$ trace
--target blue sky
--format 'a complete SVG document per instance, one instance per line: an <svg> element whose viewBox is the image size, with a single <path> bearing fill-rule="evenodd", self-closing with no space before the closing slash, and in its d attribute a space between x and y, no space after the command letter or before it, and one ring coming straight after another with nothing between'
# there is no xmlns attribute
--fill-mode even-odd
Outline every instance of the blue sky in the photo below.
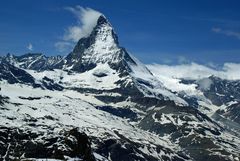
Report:
<svg viewBox="0 0 240 161"><path fill-rule="evenodd" d="M56 47L56 43L62 40L65 33L69 26L78 24L75 16L65 8L68 7L74 7L78 5L91 8L104 14L109 20L113 26L119 37L120 44L126 48L131 53L145 63L165 63L169 64L195 62L212 65L215 64L222 64L225 62L231 62L240 63L240 13L239 8L240 4L240 0L220 0L216 1L204 0L199 1L185 0L146 0L123 0L119 1L99 0L43 0L39 1L35 0L1 0L0 5L0 54L5 55L6 53L21 54L29 52L40 52L49 55L58 55L56 54L66 55L71 49L70 45L67 50L61 51Z"/></svg>

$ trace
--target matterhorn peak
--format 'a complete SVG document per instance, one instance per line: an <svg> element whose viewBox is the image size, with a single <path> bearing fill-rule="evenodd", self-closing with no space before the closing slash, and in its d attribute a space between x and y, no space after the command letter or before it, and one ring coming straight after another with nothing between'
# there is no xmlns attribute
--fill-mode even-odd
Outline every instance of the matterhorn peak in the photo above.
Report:
<svg viewBox="0 0 240 161"><path fill-rule="evenodd" d="M98 19L97 20L97 25L107 24L111 25L110 24L107 19L104 15L100 15Z"/></svg>
<svg viewBox="0 0 240 161"><path fill-rule="evenodd" d="M101 38L106 39L106 37L110 37L108 38L114 40L113 43L116 43L114 44L118 45L118 39L117 35L114 30L111 24L104 15L100 15L98 19L96 25L93 30L90 36L104 36Z"/></svg>
<svg viewBox="0 0 240 161"><path fill-rule="evenodd" d="M123 49L119 46L118 39L118 38L112 26L105 16L101 14L97 20L96 26L93 29L91 33L88 37L84 37L80 39L76 45L73 50L66 58L66 62L65 66L68 70L70 66L72 70L83 72L90 69L94 68L98 63L108 63L110 64L118 62L122 60L123 53Z"/></svg>

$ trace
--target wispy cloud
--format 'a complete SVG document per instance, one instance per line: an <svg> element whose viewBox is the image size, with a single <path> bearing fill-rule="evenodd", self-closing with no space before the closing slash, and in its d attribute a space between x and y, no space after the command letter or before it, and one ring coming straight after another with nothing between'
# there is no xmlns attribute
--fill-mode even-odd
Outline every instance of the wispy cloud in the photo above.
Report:
<svg viewBox="0 0 240 161"><path fill-rule="evenodd" d="M73 26L69 26L64 35L63 39L66 41L71 41L76 42L81 38L89 35L93 28L96 26L97 20L101 14L101 13L97 11L90 8L84 8L80 6L75 6L77 7L66 7L65 9L75 15L77 19L77 24Z"/></svg>
<svg viewBox="0 0 240 161"><path fill-rule="evenodd" d="M26 48L30 51L33 51L33 45L30 43L29 43Z"/></svg>
<svg viewBox="0 0 240 161"><path fill-rule="evenodd" d="M196 17L188 16L181 16L181 18L183 18L185 20L195 21L199 21L215 24L227 27L235 28L239 28L240 26L240 21L238 20L230 19L209 17L200 17L194 16Z"/></svg>
<svg viewBox="0 0 240 161"><path fill-rule="evenodd" d="M238 32L230 30L225 30L221 28L219 28L213 27L212 30L213 32L221 34L228 36L234 37L238 39L240 39L240 32Z"/></svg>
<svg viewBox="0 0 240 161"><path fill-rule="evenodd" d="M56 42L54 45L57 50L58 51L62 53L65 52L67 52L72 49L73 45L72 43L63 41L58 41L60 42Z"/></svg>
<svg viewBox="0 0 240 161"><path fill-rule="evenodd" d="M101 13L97 11L90 8L84 8L78 5L74 7L65 7L64 9L72 13L76 18L76 25L73 25L66 28L68 29L65 29L65 33L61 36L61 39L54 44L56 50L62 53L67 52L69 52L76 43L77 42L82 38L88 36L96 25L97 21L97 20L101 14Z"/></svg>
<svg viewBox="0 0 240 161"><path fill-rule="evenodd" d="M186 20L201 21L211 22L214 23L225 24L240 25L240 21L236 20L226 19L222 18L206 17L196 17L186 16L182 16L180 17Z"/></svg>

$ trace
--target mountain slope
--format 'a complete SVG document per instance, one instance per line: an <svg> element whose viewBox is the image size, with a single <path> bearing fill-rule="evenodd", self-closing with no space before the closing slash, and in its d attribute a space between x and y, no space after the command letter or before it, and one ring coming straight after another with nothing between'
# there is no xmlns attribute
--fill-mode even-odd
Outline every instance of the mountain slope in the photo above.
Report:
<svg viewBox="0 0 240 161"><path fill-rule="evenodd" d="M164 158L168 160L177 159L182 160L180 154L177 154L173 151L178 151L178 148L166 140L159 138L152 134L131 126L125 119L120 118L98 109L82 99L84 96L77 92L67 90L59 92L60 91L48 91L36 88L36 89L23 85L24 86L1 84L2 89L1 94L9 99L5 101L0 114L1 124L5 125L9 128L17 128L22 131L31 131L37 135L35 138L32 138L34 142L41 142L45 144L49 144L49 149L53 143L48 143L48 138L53 136L58 137L58 133L61 133L61 130L68 131L76 127L78 127L91 138L93 150L106 157L109 155L110 160L116 160L118 154L127 152L132 154L128 158L131 160L135 159L150 160L159 160L160 158ZM72 156L65 152L57 141L55 144L59 144L56 148L67 156L70 157L77 157L76 155ZM8 153L9 157L17 157L15 153ZM162 153L155 154L157 148ZM127 157L128 154L122 154L122 157ZM14 146L14 144L6 142L12 146ZM64 142L62 146L68 146ZM2 156L7 152L3 151ZM41 157L46 157L49 155L44 155ZM19 145L24 147L24 144ZM107 145L112 144L112 147ZM49 136L46 134L52 134Z"/></svg>

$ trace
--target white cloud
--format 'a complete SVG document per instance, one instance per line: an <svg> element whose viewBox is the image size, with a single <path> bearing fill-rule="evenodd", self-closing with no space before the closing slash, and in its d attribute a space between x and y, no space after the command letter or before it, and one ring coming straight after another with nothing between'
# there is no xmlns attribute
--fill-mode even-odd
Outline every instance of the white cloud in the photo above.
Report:
<svg viewBox="0 0 240 161"><path fill-rule="evenodd" d="M74 45L70 42L62 41L58 41L60 42L56 42L54 45L57 50L57 51L62 52L67 52L71 50L73 46Z"/></svg>
<svg viewBox="0 0 240 161"><path fill-rule="evenodd" d="M63 53L63 52L67 52L71 51L75 43L79 41L79 39L80 39L89 35L95 26L96 26L97 20L101 14L101 13L97 11L90 8L84 8L80 6L76 6L74 7L67 7L65 8L66 10L71 12L77 19L76 25L69 26L65 31L64 35L62 36L61 40L60 40L54 44L56 50Z"/></svg>
<svg viewBox="0 0 240 161"><path fill-rule="evenodd" d="M213 81L211 79L207 78L202 78L204 79L200 79L198 82L199 88L203 90L209 90L209 89L213 83Z"/></svg>
<svg viewBox="0 0 240 161"><path fill-rule="evenodd" d="M230 63L225 63L221 69L217 70L210 67L209 67L195 63L189 63L191 64L173 65L166 65L156 64L146 65L153 74L157 78L162 82L165 87L172 91L181 92L183 92L188 95L192 95L194 96L199 95L201 99L202 96L196 88L197 87L202 88L200 89L206 90L211 87L212 82L211 80L206 77L208 77L212 75L214 75L224 79L233 80L239 80L240 78L240 70L237 70L240 68L240 64ZM188 84L181 83L181 78L189 79L198 81L198 83Z"/></svg>
<svg viewBox="0 0 240 161"><path fill-rule="evenodd" d="M90 8L84 8L80 6L75 6L77 7L66 7L65 9L69 11L74 14L77 18L77 25L71 26L68 27L63 37L64 40L67 41L77 42L80 38L88 36L91 32L94 27L96 26L97 20L101 14L101 13L97 11Z"/></svg>
<svg viewBox="0 0 240 161"><path fill-rule="evenodd" d="M147 65L150 70L156 75L161 75L165 77L172 78L177 78L196 79L200 79L208 77L212 75L214 75L223 79L234 80L240 79L240 64L234 63L225 63L222 68L218 70L202 65L195 63L189 63L191 64L173 65L165 65L155 64Z"/></svg>
<svg viewBox="0 0 240 161"><path fill-rule="evenodd" d="M240 32L233 31L229 30L224 30L220 28L214 28L216 27L212 28L212 31L216 33L223 34L227 36L231 36L236 38L239 39L240 39Z"/></svg>
<svg viewBox="0 0 240 161"><path fill-rule="evenodd" d="M33 45L30 43L29 43L26 48L30 51L33 51Z"/></svg>

